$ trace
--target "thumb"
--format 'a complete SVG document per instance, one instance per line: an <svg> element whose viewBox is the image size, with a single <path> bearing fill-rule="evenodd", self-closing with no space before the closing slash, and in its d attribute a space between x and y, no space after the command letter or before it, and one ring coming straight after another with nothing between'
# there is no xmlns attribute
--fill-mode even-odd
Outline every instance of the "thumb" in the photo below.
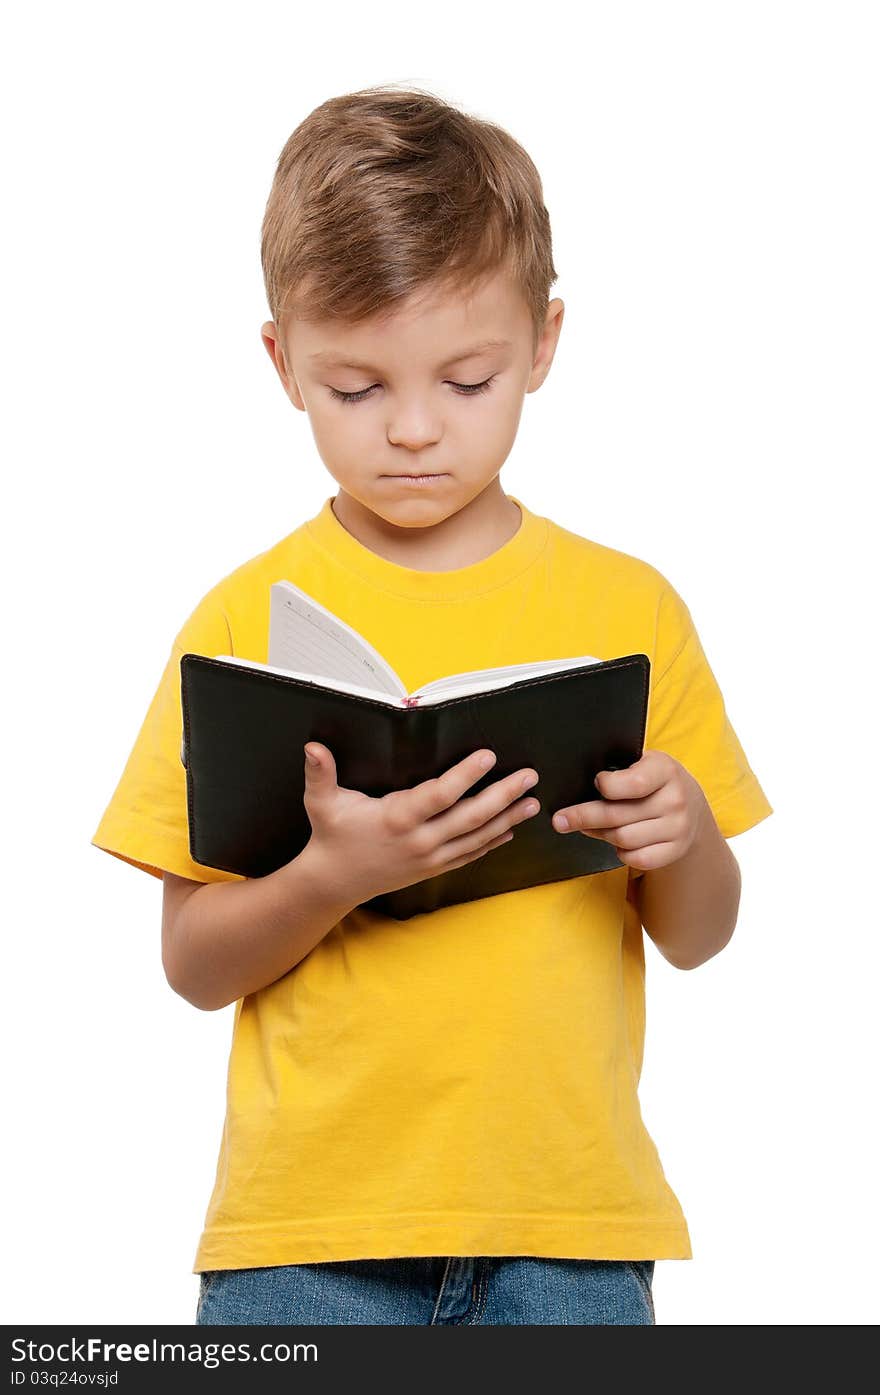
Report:
<svg viewBox="0 0 880 1395"><path fill-rule="evenodd" d="M328 781L328 776L335 780L336 768L334 759L328 748L319 743L309 742L304 748L306 758L305 762L306 782L314 785L316 781L322 784Z"/></svg>

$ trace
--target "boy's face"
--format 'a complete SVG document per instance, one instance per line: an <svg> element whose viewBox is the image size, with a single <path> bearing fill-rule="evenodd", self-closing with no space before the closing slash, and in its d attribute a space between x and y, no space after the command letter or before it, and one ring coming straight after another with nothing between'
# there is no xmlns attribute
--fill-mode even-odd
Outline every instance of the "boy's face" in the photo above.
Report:
<svg viewBox="0 0 880 1395"><path fill-rule="evenodd" d="M261 334L292 404L307 413L320 456L342 491L392 528L429 528L459 512L487 490L504 500L497 477L515 439L525 394L537 390L549 371L565 312L562 300L551 300L537 351L532 352L532 323L523 294L505 272L485 279L467 299L459 290L435 289L411 299L392 313L350 326L331 321L311 322L295 319L286 328L283 345L273 321L263 325ZM412 476L430 476L416 484Z"/></svg>

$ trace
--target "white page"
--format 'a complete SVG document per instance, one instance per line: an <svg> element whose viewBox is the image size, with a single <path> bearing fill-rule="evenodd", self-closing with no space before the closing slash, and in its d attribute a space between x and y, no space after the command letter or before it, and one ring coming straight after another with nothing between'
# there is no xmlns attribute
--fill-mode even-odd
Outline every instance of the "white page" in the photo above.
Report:
<svg viewBox="0 0 880 1395"><path fill-rule="evenodd" d="M537 677L557 671L598 663L603 661L591 656L579 656L574 658L540 661L456 674L433 681L416 690L413 696L430 700L438 693L446 697L492 689L512 683L531 676Z"/></svg>
<svg viewBox="0 0 880 1395"><path fill-rule="evenodd" d="M281 580L270 587L270 629L268 662L270 666L337 682L363 686L372 691L402 697L406 690L399 677L378 652L355 630L291 582Z"/></svg>
<svg viewBox="0 0 880 1395"><path fill-rule="evenodd" d="M585 655L574 659L550 660L542 664L523 664L476 672L472 674L453 675L451 680L442 679L430 684L412 696L384 693L379 690L338 679L322 679L313 673L299 671L219 653L215 658L245 667L296 678L331 691L340 691L401 707L433 705L452 698L469 696L502 688L528 677L539 677L546 673L593 664L602 661ZM474 677L476 681L468 683L460 680Z"/></svg>
<svg viewBox="0 0 880 1395"><path fill-rule="evenodd" d="M296 678L329 691L339 691L387 703L390 706L406 706L403 698L396 694L390 694L339 679L322 679L311 673L299 672L283 667L266 664L226 654L217 654L215 658L251 669L278 674L279 676Z"/></svg>

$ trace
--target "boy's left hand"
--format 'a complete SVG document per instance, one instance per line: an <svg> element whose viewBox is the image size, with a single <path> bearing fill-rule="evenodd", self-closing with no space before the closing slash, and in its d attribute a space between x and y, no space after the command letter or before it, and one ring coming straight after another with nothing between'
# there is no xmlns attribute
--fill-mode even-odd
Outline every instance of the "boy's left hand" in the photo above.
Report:
<svg viewBox="0 0 880 1395"><path fill-rule="evenodd" d="M599 772L595 784L602 798L564 808L553 814L552 826L559 832L578 832L605 840L612 844L620 861L639 870L652 870L674 863L688 852L711 811L699 784L679 762L660 750L646 750L637 762L625 769ZM557 819L564 814L570 824L568 830L558 828Z"/></svg>

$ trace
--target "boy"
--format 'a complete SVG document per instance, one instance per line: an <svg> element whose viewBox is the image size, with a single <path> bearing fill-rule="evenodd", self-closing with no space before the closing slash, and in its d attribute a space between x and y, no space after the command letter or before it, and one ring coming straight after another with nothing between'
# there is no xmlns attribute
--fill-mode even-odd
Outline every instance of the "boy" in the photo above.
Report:
<svg viewBox="0 0 880 1395"><path fill-rule="evenodd" d="M215 584L185 621L94 844L163 879L162 960L171 987L204 1011L235 1004L225 1131L197 1258L199 1323L653 1324L653 1260L691 1257L687 1224L640 1115L637 1091L644 1041L644 929L671 964L691 969L724 947L737 921L740 873L726 840L773 812L734 733L684 600L652 565L571 533L503 493L498 475L514 441L524 398L547 377L565 308L547 293L556 276L539 175L511 136L422 92L374 88L326 101L296 129L281 154L263 224L262 259L272 317L262 338L293 406L307 414L320 456L339 487L317 515ZM189 651L266 661L270 584L288 578L366 636L412 688L447 673L559 657L645 652L652 662L645 753L632 767L598 775L599 798L561 811L540 807L540 770L524 770L468 796L494 754L480 747L436 779L378 800L338 785L333 752L315 739L304 750L310 844L271 876L250 880L191 862L180 741L180 655ZM623 867L461 904L401 922L363 907L368 898L486 855L529 817L552 818L559 835L610 840Z"/></svg>

